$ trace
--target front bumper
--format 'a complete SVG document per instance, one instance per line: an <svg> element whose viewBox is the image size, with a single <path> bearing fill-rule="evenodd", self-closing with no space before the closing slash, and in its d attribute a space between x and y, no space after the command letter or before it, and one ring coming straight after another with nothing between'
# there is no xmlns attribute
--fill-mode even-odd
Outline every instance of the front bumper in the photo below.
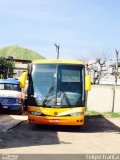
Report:
<svg viewBox="0 0 120 160"><path fill-rule="evenodd" d="M11 104L8 104L4 105L0 105L0 110L21 110L19 109L23 106L20 104L13 104L15 105Z"/></svg>
<svg viewBox="0 0 120 160"><path fill-rule="evenodd" d="M40 124L55 125L73 125L75 126L84 125L84 115L79 116L75 117L54 117L50 116L52 117L48 116L37 116L29 114L28 113L28 117L29 123L36 124Z"/></svg>

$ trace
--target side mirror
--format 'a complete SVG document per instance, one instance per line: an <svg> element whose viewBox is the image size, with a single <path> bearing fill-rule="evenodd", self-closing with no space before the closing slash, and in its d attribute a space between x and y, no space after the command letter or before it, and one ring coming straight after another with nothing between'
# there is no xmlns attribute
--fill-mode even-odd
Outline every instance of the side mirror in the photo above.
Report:
<svg viewBox="0 0 120 160"><path fill-rule="evenodd" d="M23 72L19 79L20 83L20 88L25 88L26 82L27 77L28 73L26 70L25 72Z"/></svg>
<svg viewBox="0 0 120 160"><path fill-rule="evenodd" d="M91 79L89 75L86 75L85 78L85 89L86 91L90 91L91 89Z"/></svg>

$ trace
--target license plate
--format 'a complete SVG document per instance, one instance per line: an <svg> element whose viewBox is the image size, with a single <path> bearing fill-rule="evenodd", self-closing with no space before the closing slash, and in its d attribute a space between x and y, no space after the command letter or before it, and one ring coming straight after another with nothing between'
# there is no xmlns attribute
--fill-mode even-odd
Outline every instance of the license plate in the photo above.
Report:
<svg viewBox="0 0 120 160"><path fill-rule="evenodd" d="M2 106L2 108L7 109L8 109L8 106Z"/></svg>
<svg viewBox="0 0 120 160"><path fill-rule="evenodd" d="M60 120L52 120L52 122L60 122Z"/></svg>

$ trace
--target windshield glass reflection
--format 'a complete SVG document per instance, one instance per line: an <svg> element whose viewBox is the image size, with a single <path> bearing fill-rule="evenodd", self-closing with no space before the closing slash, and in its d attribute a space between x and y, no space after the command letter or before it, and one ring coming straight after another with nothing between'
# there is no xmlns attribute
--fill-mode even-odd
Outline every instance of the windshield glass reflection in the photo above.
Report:
<svg viewBox="0 0 120 160"><path fill-rule="evenodd" d="M34 97L38 105L43 106L54 106L63 107L65 106L72 107L70 106L74 107L82 105L84 101L84 69L82 66L78 65L51 65L47 65L37 64L33 66L32 77L32 81L33 93L30 94L34 95Z"/></svg>

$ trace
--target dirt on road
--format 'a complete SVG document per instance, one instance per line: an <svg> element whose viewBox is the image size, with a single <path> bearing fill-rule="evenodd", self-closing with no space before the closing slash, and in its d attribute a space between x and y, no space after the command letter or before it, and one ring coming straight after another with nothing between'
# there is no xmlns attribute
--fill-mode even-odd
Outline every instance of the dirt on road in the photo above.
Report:
<svg viewBox="0 0 120 160"><path fill-rule="evenodd" d="M6 132L0 132L0 153L17 153L15 154L22 153L55 153L113 153L120 153L120 118L108 119L107 119L102 116L87 116L85 120L85 125L84 127L62 126L48 126L44 125L44 126L39 125L39 126L28 124L27 120L21 123L15 127L11 129Z"/></svg>

